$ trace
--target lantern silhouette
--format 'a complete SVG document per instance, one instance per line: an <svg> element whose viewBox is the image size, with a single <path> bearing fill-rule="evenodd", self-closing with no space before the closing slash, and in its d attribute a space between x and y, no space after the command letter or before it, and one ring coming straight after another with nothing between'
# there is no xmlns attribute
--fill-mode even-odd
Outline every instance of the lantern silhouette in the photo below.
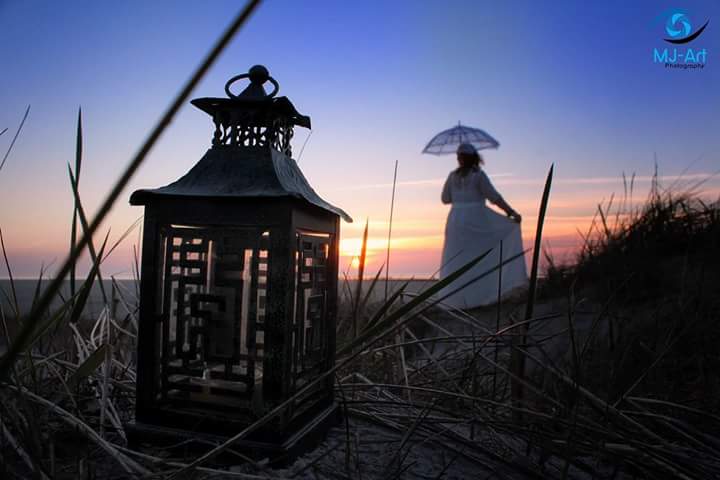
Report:
<svg viewBox="0 0 720 480"><path fill-rule="evenodd" d="M137 360L136 417L130 429L134 438L148 438L148 433L192 437L198 435L234 435L330 369L334 364L338 261L339 220L352 221L346 213L321 199L310 186L290 154L294 126L310 128L310 118L300 114L286 97L276 97L279 85L260 64L229 80L224 88L229 98L198 98L190 103L211 116L215 126L211 148L187 174L165 187L134 191L129 203L145 206ZM239 444L262 453L287 454L302 448L309 436L317 436L338 417L330 376L292 402L280 415ZM248 78L251 83L237 96L229 89L235 81ZM274 89L267 94L263 85L270 82Z"/></svg>

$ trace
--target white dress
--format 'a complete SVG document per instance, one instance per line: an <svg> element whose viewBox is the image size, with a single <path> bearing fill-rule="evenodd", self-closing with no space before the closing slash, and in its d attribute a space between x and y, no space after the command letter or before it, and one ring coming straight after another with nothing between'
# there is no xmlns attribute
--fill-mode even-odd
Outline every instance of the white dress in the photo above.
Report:
<svg viewBox="0 0 720 480"><path fill-rule="evenodd" d="M498 265L500 258L500 244L502 240L502 258L505 260L523 251L520 224L490 209L486 204L486 199L493 203L505 203L493 186L485 172L478 168L462 176L455 171L451 172L444 185L442 195L442 202L452 204L447 220L440 273L440 279L444 278L488 250L492 249L486 257L471 269L440 292L440 298L446 295ZM443 300L444 304L465 309L495 303L498 297L498 270L469 285ZM502 266L502 278L501 295L526 284L527 274L524 255Z"/></svg>

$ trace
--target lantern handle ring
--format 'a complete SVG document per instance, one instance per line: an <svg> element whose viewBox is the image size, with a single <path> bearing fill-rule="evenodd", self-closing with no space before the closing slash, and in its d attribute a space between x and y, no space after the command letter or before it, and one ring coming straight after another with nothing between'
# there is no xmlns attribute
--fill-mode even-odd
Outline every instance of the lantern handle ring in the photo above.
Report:
<svg viewBox="0 0 720 480"><path fill-rule="evenodd" d="M274 97L279 90L279 83L272 77L268 75L267 77L258 80L257 78L251 79L251 83L258 83L260 86L267 81L271 82L274 88L271 92L267 94L267 97ZM225 91L228 96L233 99L237 99L241 96L233 94L230 90L230 86L238 80L246 78L250 78L250 73L246 73L235 76L228 80L225 86Z"/></svg>

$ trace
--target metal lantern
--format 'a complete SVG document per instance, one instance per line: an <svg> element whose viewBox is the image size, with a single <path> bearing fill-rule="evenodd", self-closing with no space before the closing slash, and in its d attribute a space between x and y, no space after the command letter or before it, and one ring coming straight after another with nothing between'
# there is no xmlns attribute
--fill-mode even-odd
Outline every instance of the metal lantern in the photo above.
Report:
<svg viewBox="0 0 720 480"><path fill-rule="evenodd" d="M229 80L224 88L229 98L198 98L190 103L211 116L215 126L212 147L188 173L165 187L134 191L129 203L145 206L142 263L135 422L128 428L135 438L147 439L149 434L184 436L196 439L197 434L223 436L235 435L334 366L338 262L339 218L352 221L346 213L321 199L310 186L290 153L294 126L310 128L310 118L300 114L286 97L276 97L279 85L260 64ZM310 434L316 437L337 417L332 378L325 379L291 403L283 413L239 443L262 453L287 454L302 448ZM246 77L250 83L238 96L230 92L231 84ZM274 89L268 94L262 86L269 81Z"/></svg>

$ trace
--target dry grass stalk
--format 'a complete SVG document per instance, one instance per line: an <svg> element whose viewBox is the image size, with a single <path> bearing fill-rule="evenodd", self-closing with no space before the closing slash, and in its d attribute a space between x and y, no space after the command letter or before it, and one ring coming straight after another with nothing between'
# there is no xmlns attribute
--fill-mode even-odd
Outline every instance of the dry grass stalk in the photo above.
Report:
<svg viewBox="0 0 720 480"><path fill-rule="evenodd" d="M122 468L130 475L139 474L146 475L150 473L148 470L126 456L110 443L105 440L91 427L74 415L60 407L25 388L19 388L13 385L3 384L3 387L20 393L30 401L41 405L55 414L69 425L75 428L93 442L105 451L111 458L115 459Z"/></svg>

